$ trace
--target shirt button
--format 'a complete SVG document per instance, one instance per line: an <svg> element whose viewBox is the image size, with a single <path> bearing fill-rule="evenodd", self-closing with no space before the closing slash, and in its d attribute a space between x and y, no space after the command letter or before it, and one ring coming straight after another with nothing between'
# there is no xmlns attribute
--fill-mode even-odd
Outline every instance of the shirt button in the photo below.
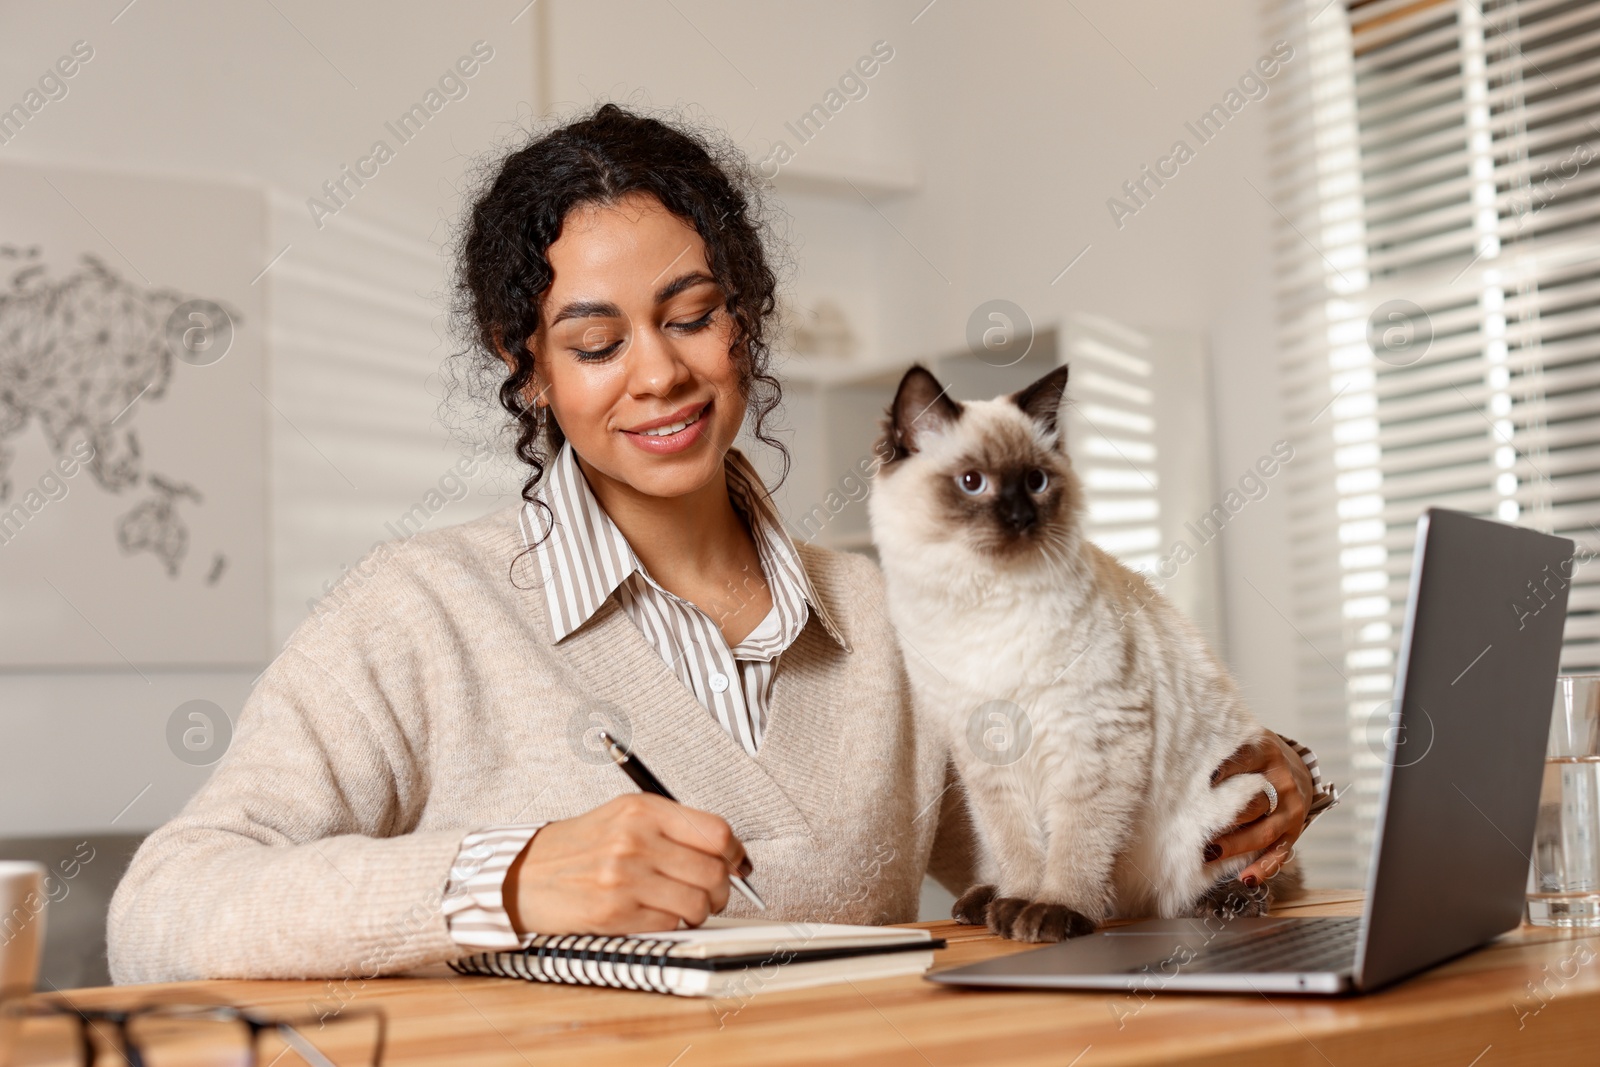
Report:
<svg viewBox="0 0 1600 1067"><path fill-rule="evenodd" d="M712 673L709 679L709 683L711 688L714 692L721 693L727 690L730 684L727 676L720 673Z"/></svg>

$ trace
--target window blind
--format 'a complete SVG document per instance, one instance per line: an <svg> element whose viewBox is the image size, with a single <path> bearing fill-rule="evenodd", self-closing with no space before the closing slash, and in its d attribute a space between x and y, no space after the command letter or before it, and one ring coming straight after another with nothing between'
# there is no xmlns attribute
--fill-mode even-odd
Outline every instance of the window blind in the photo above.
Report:
<svg viewBox="0 0 1600 1067"><path fill-rule="evenodd" d="M1213 494L1212 431L1208 411L1193 400L1205 390L1206 368L1203 339L1185 332L1136 327L1098 314L1079 312L1068 317L1063 335L1063 357L1072 368L1066 396L1071 410L1064 417L1069 455L1085 489L1084 531L1093 542L1131 568L1140 571L1184 613L1220 651L1223 647L1218 607L1216 538L1236 510L1221 506ZM1246 502L1237 492L1229 501Z"/></svg>
<svg viewBox="0 0 1600 1067"><path fill-rule="evenodd" d="M1164 543L1162 522L1151 337L1101 316L1079 315L1068 325L1067 361L1072 368L1069 390L1075 409L1067 421L1068 447L1084 486L1086 507L1085 528L1089 538L1132 568L1155 572Z"/></svg>
<svg viewBox="0 0 1600 1067"><path fill-rule="evenodd" d="M1303 49L1308 61L1287 66L1270 118L1279 345L1284 413L1298 457L1289 474L1294 621L1300 637L1296 667L1306 738L1348 793L1302 847L1315 877L1326 884L1358 884L1364 878L1391 718L1391 696L1417 516L1430 505L1447 507L1573 537L1582 561L1600 549L1600 126L1600 2L1580 0L1270 0L1268 32ZM1581 562L1573 578L1562 670L1600 670L1600 567ZM1421 738L1398 737L1395 760L1415 759Z"/></svg>

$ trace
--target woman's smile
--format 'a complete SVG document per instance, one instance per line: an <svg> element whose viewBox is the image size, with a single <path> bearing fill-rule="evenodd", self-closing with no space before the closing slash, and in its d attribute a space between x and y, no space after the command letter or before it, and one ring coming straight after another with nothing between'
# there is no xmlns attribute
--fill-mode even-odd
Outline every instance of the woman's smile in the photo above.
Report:
<svg viewBox="0 0 1600 1067"><path fill-rule="evenodd" d="M711 411L713 401L708 400L688 405L663 417L647 421L621 431L629 441L644 451L656 454L670 454L686 450L703 438L707 420L705 416Z"/></svg>

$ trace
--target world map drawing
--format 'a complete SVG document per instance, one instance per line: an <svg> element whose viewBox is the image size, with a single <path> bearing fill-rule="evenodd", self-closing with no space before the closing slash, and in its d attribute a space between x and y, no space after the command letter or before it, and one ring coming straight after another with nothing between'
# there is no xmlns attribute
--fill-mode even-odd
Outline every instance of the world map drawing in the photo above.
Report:
<svg viewBox="0 0 1600 1067"><path fill-rule="evenodd" d="M13 496L14 438L36 425L56 457L66 457L85 443L94 451L83 467L101 491L125 497L132 503L107 533L127 556L149 553L172 579L179 577L191 545L183 508L204 505L202 490L150 468L129 413L138 405L159 404L167 394L175 359L210 343L183 313L190 305L218 307L172 289L154 288L128 279L94 255L84 254L75 268L60 276L54 275L37 247L0 246L0 264L13 267L8 286L0 290L0 514L18 505ZM210 564L210 583L220 574L226 562L220 553Z"/></svg>

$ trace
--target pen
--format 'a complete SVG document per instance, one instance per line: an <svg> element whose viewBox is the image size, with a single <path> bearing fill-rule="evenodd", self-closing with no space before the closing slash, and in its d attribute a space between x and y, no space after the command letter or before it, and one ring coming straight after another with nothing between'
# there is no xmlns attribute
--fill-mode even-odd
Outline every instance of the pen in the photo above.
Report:
<svg viewBox="0 0 1600 1067"><path fill-rule="evenodd" d="M600 737L607 747L607 751L613 760L641 790L677 802L675 798L636 755L632 754L606 732L600 731ZM760 910L766 910L766 904L743 877L730 869L729 878L732 885Z"/></svg>

